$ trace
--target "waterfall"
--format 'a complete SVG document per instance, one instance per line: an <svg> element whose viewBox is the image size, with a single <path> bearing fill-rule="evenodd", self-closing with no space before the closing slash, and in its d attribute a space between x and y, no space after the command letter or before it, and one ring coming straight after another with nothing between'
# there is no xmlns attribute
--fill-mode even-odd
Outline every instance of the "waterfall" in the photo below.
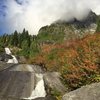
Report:
<svg viewBox="0 0 100 100"><path fill-rule="evenodd" d="M36 86L35 87L28 98L25 97L21 99L27 100L30 100L35 99L41 97L45 97L46 95L45 85L44 82L43 78L43 74L37 74L36 72L35 77L36 75L36 80L33 81L36 81ZM7 63L18 63L18 61L14 55L13 56L9 48L5 48L6 55L7 54L12 56L12 59L9 59ZM28 64L27 69L28 71L32 73L33 73L33 70L31 66L29 65Z"/></svg>
<svg viewBox="0 0 100 100"><path fill-rule="evenodd" d="M46 95L45 87L44 83L43 76L42 74L36 74L37 79L39 79L39 80L36 85L35 89L32 91L31 96L27 98L23 98L23 99L30 100L35 99L41 97L45 97Z"/></svg>
<svg viewBox="0 0 100 100"><path fill-rule="evenodd" d="M12 54L9 48L5 48L5 50L6 54L11 55Z"/></svg>
<svg viewBox="0 0 100 100"><path fill-rule="evenodd" d="M5 48L5 50L6 54L10 55L14 58L8 60L7 64L8 63L13 63L17 64L18 62L17 58L13 55L12 54L9 48Z"/></svg>

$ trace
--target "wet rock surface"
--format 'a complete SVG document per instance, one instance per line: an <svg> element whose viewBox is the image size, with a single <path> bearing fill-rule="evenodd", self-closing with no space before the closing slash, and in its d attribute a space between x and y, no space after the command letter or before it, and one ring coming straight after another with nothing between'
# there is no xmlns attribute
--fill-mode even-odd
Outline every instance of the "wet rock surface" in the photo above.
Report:
<svg viewBox="0 0 100 100"><path fill-rule="evenodd" d="M0 71L2 71L10 68L14 66L16 64L8 64L4 62L0 61Z"/></svg>
<svg viewBox="0 0 100 100"><path fill-rule="evenodd" d="M13 72L5 71L1 73L0 74L0 96L2 97L6 97L10 98L10 97L14 98L18 97L21 98L25 97L29 97L31 93L34 88L34 76L35 78L34 74L27 72Z"/></svg>
<svg viewBox="0 0 100 100"><path fill-rule="evenodd" d="M1 61L1 65L0 69L1 67L0 76L0 100L4 100L2 99L6 100L7 97L7 100L16 100L16 98L20 100L21 99L30 97L32 93L32 92L35 88L37 83L40 81L40 77L36 77L39 76L37 75L43 73L41 67L33 65L19 64L15 65L17 64L10 64L2 63ZM25 99L27 100L29 99ZM10 98L12 99L9 99Z"/></svg>
<svg viewBox="0 0 100 100"><path fill-rule="evenodd" d="M3 54L0 54L0 61L5 61L5 62L9 60L10 59L12 59L12 56L5 53L1 53Z"/></svg>
<svg viewBox="0 0 100 100"><path fill-rule="evenodd" d="M93 83L95 84L88 85L76 90L71 92L64 95L62 100L100 100L100 83Z"/></svg>
<svg viewBox="0 0 100 100"><path fill-rule="evenodd" d="M67 90L66 89L62 83L60 79L60 74L56 72L45 72L43 71L41 66L36 65L20 64L9 64L2 62L0 64L0 100L57 100L53 97L51 96L47 96L50 94L48 93L46 97L40 97L32 99L29 99L30 96L34 95L34 93L39 93L37 92L33 92L34 89L35 91L37 84L40 84L37 82L40 82L42 77L39 76L42 75L43 75L43 79L45 83L45 88L47 88L58 89L56 90L63 93ZM42 88L40 92L42 92ZM32 91L33 93L32 95Z"/></svg>

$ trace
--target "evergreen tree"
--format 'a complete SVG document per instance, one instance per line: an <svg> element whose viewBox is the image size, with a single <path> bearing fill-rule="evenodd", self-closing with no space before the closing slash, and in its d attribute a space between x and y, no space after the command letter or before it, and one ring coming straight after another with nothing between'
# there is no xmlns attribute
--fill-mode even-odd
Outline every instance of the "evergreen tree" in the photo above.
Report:
<svg viewBox="0 0 100 100"><path fill-rule="evenodd" d="M18 35L18 47L21 48L22 40L22 34L20 32Z"/></svg>
<svg viewBox="0 0 100 100"><path fill-rule="evenodd" d="M24 40L21 45L22 49L22 54L25 56L29 56L29 52L28 41L26 40Z"/></svg>
<svg viewBox="0 0 100 100"><path fill-rule="evenodd" d="M30 46L30 56L34 56L39 53L39 49L37 44L36 41L32 41L31 45Z"/></svg>
<svg viewBox="0 0 100 100"><path fill-rule="evenodd" d="M98 18L97 24L97 28L96 32L100 32L100 18Z"/></svg>
<svg viewBox="0 0 100 100"><path fill-rule="evenodd" d="M4 34L2 38L2 43L5 44L6 42L6 34Z"/></svg>
<svg viewBox="0 0 100 100"><path fill-rule="evenodd" d="M19 32L15 31L12 38L12 43L14 46L18 46L18 33Z"/></svg>

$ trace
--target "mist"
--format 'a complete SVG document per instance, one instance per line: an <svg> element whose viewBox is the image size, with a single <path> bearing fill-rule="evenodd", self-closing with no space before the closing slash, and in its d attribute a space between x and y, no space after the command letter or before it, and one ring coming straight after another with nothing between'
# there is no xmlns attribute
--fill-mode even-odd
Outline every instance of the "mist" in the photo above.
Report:
<svg viewBox="0 0 100 100"><path fill-rule="evenodd" d="M60 20L67 21L73 18L78 18L76 19L80 20L84 19L87 16L90 11L91 10L97 14L100 14L100 0L1 0L0 7L0 30L1 32L10 33L14 32L16 29L18 32L22 32L23 28L27 29L31 35L36 34L34 35L38 34L39 29L44 26L47 25L49 25L54 22L58 20Z"/></svg>

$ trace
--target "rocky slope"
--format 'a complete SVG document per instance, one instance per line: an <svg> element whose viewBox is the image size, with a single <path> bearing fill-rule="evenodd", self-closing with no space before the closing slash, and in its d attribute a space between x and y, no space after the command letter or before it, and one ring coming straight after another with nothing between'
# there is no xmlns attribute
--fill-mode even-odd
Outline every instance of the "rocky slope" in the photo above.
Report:
<svg viewBox="0 0 100 100"><path fill-rule="evenodd" d="M2 56L1 54L1 60L2 60L0 63L0 100L31 100L35 99L42 100L48 100L48 97L50 100L54 100L56 99L51 96L48 96L51 94L51 90L49 89L55 90L62 93L65 93L67 89L66 88L62 83L60 79L60 74L56 72L46 72L42 67L42 66L26 64L19 64L12 61L13 57L8 57L11 56L12 56L12 54L9 48L6 48L5 51L4 55L6 55L7 56ZM8 63L9 60L11 60L11 63ZM17 62L19 61L16 58ZM6 58L8 61L5 60ZM13 56L15 57L14 54ZM3 61L2 58L4 59Z"/></svg>
<svg viewBox="0 0 100 100"><path fill-rule="evenodd" d="M68 22L61 21L57 21L49 26L42 27L39 32L38 37L40 41L39 42L41 41L47 43L54 43L55 41L58 42L64 40L69 40L78 39L83 37L89 34L94 34L97 28L97 24L98 16L94 13L91 11L90 12L86 18L82 20L78 20L75 18L74 18Z"/></svg>
<svg viewBox="0 0 100 100"><path fill-rule="evenodd" d="M66 93L64 92L67 90L64 86L60 80L60 79L56 74L58 73L50 73L46 72L46 73L42 70L40 66L35 65L21 64L14 65L14 63L11 67L11 64L2 64L1 62L0 66L1 64L0 79L0 100L21 100L23 99L28 100L32 99L31 100L35 99L38 100L55 100L54 98L50 96L48 97L49 93L50 95L50 89L49 91L50 87L52 90L55 89L60 92ZM47 97L46 95L47 93ZM7 66L9 67L6 67ZM54 80L55 79L57 80ZM43 84L45 85L42 85Z"/></svg>

